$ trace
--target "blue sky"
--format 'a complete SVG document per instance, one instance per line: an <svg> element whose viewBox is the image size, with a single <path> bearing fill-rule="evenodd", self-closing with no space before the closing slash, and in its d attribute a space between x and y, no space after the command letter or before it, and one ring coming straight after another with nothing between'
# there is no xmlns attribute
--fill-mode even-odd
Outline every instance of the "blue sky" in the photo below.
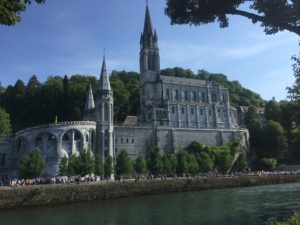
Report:
<svg viewBox="0 0 300 225"><path fill-rule="evenodd" d="M102 57L104 48L106 49L107 65L109 71L116 70L139 71L139 42L140 34L143 28L145 9L145 0L91 0L87 1L79 0L46 0L46 4L42 5L33 4L22 16L22 22L10 27L0 25L0 80L3 86L14 85L17 79L21 79L26 83L32 74L36 74L39 80L43 83L49 75L65 75L82 74L99 76ZM265 99L270 99L274 96L278 101L286 98L286 87L292 85L294 79L291 67L291 57L299 52L298 37L294 33L283 32L270 36L266 36L259 24L253 25L249 20L238 17L230 17L230 27L225 29L220 29L217 23L197 27L186 25L171 25L168 17L164 15L165 0L152 0L149 4L152 23L158 34L161 62L161 68L180 66L184 68L189 68L196 72L199 69L204 69L210 72L226 74L230 80L237 80L244 86L258 93Z"/></svg>

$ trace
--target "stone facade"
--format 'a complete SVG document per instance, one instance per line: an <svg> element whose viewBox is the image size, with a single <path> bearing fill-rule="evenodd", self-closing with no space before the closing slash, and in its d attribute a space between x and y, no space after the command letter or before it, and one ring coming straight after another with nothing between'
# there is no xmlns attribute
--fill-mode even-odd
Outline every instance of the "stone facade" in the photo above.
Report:
<svg viewBox="0 0 300 225"><path fill-rule="evenodd" d="M248 147L248 130L239 128L237 110L230 106L228 90L215 82L166 76L160 74L160 63L157 33L152 28L149 10L147 5L144 28L140 42L140 84L141 88L140 99L140 116L130 116L120 125L113 124L113 108L114 102L113 95L106 69L106 64L104 56L100 78L99 87L94 101L93 91L90 85L86 102L83 121L57 123L34 127L23 130L10 137L0 137L0 174L3 179L17 176L17 169L21 159L37 147L41 150L43 159L47 165L44 176L57 176L60 159L64 156L69 157L77 154L84 148L92 150L93 154L100 154L104 160L109 156L114 157L123 149L127 150L130 156L147 155L154 146L158 146L164 154L173 154L188 145L194 140L208 145L221 145L237 139Z"/></svg>

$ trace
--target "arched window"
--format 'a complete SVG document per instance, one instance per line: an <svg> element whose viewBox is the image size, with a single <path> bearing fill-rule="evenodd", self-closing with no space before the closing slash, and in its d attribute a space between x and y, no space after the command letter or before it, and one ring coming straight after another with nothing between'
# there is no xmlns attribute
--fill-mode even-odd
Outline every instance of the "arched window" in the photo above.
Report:
<svg viewBox="0 0 300 225"><path fill-rule="evenodd" d="M63 136L62 140L65 141L70 141L70 138L68 134L66 132Z"/></svg>
<svg viewBox="0 0 300 225"><path fill-rule="evenodd" d="M104 120L107 121L109 120L109 107L107 103L105 103L104 106Z"/></svg>
<svg viewBox="0 0 300 225"><path fill-rule="evenodd" d="M166 92L166 99L169 99L169 89L167 89Z"/></svg>
<svg viewBox="0 0 300 225"><path fill-rule="evenodd" d="M179 94L177 89L176 88L175 99L179 99Z"/></svg>
<svg viewBox="0 0 300 225"><path fill-rule="evenodd" d="M188 93L186 89L184 92L184 99L187 100L188 100Z"/></svg>

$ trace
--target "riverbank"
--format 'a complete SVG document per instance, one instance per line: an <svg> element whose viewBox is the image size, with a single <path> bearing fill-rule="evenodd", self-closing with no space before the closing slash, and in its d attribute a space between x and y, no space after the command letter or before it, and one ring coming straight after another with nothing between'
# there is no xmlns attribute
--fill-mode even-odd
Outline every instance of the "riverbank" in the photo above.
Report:
<svg viewBox="0 0 300 225"><path fill-rule="evenodd" d="M0 208L8 208L43 205L50 205L85 201L100 200L120 198L159 194L192 191L197 191L211 189L215 189L239 187L278 184L296 182L300 182L300 174L287 174L285 175L251 176L231 177L222 177L200 178L187 179L149 180L133 181L111 182L103 182L76 184L66 184L43 185L16 187L4 187L0 188Z"/></svg>

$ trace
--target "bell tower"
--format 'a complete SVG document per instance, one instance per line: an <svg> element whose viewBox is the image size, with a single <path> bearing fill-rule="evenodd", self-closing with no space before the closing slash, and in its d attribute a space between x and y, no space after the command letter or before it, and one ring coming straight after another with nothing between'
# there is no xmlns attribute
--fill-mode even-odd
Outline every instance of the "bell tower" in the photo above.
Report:
<svg viewBox="0 0 300 225"><path fill-rule="evenodd" d="M141 86L140 103L141 115L140 120L143 122L150 122L152 115L150 115L153 107L160 107L162 98L160 79L160 60L158 44L158 39L157 34L155 30L153 30L151 20L148 3L146 5L145 19L144 24L144 29L141 35L140 42L140 88Z"/></svg>
<svg viewBox="0 0 300 225"><path fill-rule="evenodd" d="M107 74L105 56L104 56L101 70L99 86L97 92L96 104L96 108L97 138L97 153L101 155L105 161L109 155L110 156L113 157L113 148L114 150L113 141L114 134L113 113L113 106L114 102L113 97L113 93L110 84L109 78Z"/></svg>

